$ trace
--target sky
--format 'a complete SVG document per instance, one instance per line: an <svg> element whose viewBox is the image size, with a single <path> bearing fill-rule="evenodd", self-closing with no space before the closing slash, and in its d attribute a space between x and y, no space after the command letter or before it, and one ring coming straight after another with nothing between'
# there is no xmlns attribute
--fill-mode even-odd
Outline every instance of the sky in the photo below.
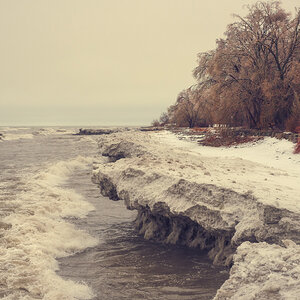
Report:
<svg viewBox="0 0 300 300"><path fill-rule="evenodd" d="M79 0L0 0L0 125L71 125L148 125L172 104L174 103L179 92L195 83L191 72L196 66L198 53L214 49L217 38L221 38L226 30L226 26L234 21L232 14L247 15L246 5L257 2L249 0ZM295 7L300 5L300 0L283 0L283 8L293 12Z"/></svg>

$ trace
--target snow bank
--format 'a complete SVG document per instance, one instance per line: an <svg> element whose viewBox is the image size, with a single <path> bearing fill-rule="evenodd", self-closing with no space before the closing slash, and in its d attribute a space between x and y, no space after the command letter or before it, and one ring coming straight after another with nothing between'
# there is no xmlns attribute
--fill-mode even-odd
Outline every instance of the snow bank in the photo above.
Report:
<svg viewBox="0 0 300 300"><path fill-rule="evenodd" d="M203 156L216 157L229 157L240 158L271 167L292 171L297 171L299 176L300 168L300 155L293 155L295 144L285 139L280 140L275 138L266 137L262 140L259 140L255 142L242 144L230 147L211 147L199 145L196 139L192 136L177 135L169 131L162 131L157 133L157 137L163 142L174 146L183 148L203 155Z"/></svg>
<svg viewBox="0 0 300 300"><path fill-rule="evenodd" d="M284 249L279 251L287 251L285 239L300 244L300 179L300 157L292 155L292 144L288 144L284 141L279 142L269 139L255 145L227 149L223 148L216 149L200 147L192 143L178 140L170 133L161 133L130 131L103 136L99 141L99 149L103 156L94 167L93 182L99 185L101 193L113 200L124 200L127 208L139 210L136 226L140 234L147 238L169 243L176 243L208 250L215 264L231 265L234 253L239 249L234 259L237 274L242 273L238 267L239 255L245 249L245 253L249 253L253 242L254 247L270 247L265 242L273 244L270 249ZM243 255L245 265L250 262ZM220 295L218 299L229 299ZM261 263L265 259L262 254Z"/></svg>
<svg viewBox="0 0 300 300"><path fill-rule="evenodd" d="M300 291L300 246L288 240L284 240L285 247L281 247L277 245L270 245L266 243L255 243L245 242L238 248L234 258L234 264L230 272L230 277L219 290L213 300L236 299L241 299L245 300L256 299L264 300L275 299L299 299Z"/></svg>
<svg viewBox="0 0 300 300"><path fill-rule="evenodd" d="M179 140L176 135L168 131L158 132L156 136L161 142L175 148L179 148L183 151L197 155L204 159L208 166L209 160L215 161L211 169L211 174L218 185L231 188L235 190L247 190L264 203L273 205L277 207L290 209L294 211L300 212L300 202L298 201L300 194L300 155L293 154L295 144L286 140L280 140L268 137L255 143L243 144L229 148L223 147L213 147L199 146L196 141L186 140ZM226 161L232 166L228 168L222 163Z"/></svg>

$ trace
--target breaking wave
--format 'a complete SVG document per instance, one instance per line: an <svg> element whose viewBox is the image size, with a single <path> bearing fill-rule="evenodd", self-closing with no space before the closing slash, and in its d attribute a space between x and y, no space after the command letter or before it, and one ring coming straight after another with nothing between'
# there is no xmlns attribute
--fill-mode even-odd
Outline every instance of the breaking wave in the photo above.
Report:
<svg viewBox="0 0 300 300"><path fill-rule="evenodd" d="M58 134L62 135L63 134L73 134L77 131L73 128L54 128L49 127L45 128L39 128L39 129L34 131L33 134L36 135L46 136L56 134L56 135Z"/></svg>
<svg viewBox="0 0 300 300"><path fill-rule="evenodd" d="M31 128L21 127L0 127L0 140L5 141L12 141L24 139L32 139L36 136L62 135L69 134L73 134L77 131L76 130L75 128L53 128L49 127L41 128L36 128L33 132Z"/></svg>
<svg viewBox="0 0 300 300"><path fill-rule="evenodd" d="M50 300L89 299L93 297L93 291L85 284L62 279L56 273L59 267L56 258L68 256L89 247L95 246L99 241L86 232L78 229L72 224L68 223L65 218L70 217L80 218L86 216L94 207L73 190L62 187L70 175L79 168L85 168L92 158L79 157L68 161L62 161L48 166L42 172L24 177L25 187L10 204L14 206L14 211L0 222L0 298L9 300L18 299L41 299Z"/></svg>
<svg viewBox="0 0 300 300"><path fill-rule="evenodd" d="M27 133L21 134L13 133L15 134L5 134L3 138L3 140L9 141L23 139L30 139L34 138L33 134L28 133L27 135Z"/></svg>

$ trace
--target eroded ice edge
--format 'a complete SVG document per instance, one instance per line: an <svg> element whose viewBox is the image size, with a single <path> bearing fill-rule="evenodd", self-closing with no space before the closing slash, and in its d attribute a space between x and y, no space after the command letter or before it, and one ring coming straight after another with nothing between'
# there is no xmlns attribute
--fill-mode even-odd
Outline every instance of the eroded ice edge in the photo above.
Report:
<svg viewBox="0 0 300 300"><path fill-rule="evenodd" d="M255 144L250 144L230 149L220 148L202 147L190 142L180 141L170 132L140 132L135 130L102 136L99 140L99 148L102 155L98 162L94 163L93 182L98 185L102 194L113 200L124 200L128 209L136 209L138 213L136 224L139 233L147 239L154 239L165 243L180 244L207 250L209 256L215 264L231 266L230 277L219 290L214 299L296 299L300 294L300 157L293 154L293 143L268 138Z"/></svg>

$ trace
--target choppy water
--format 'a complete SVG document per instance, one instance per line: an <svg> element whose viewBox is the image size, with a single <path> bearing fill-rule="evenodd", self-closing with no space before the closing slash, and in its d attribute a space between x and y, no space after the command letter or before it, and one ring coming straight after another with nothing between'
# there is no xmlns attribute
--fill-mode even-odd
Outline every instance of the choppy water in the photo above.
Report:
<svg viewBox="0 0 300 300"><path fill-rule="evenodd" d="M0 128L0 133L5 134L0 143L0 298L7 299L146 299L212 299L216 291L228 276L224 269L213 266L204 253L183 247L162 245L144 240L136 235L132 223L137 212L127 211L122 202L114 202L100 196L98 189L90 180L93 159L97 153L96 137L71 135L78 129L72 128Z"/></svg>

